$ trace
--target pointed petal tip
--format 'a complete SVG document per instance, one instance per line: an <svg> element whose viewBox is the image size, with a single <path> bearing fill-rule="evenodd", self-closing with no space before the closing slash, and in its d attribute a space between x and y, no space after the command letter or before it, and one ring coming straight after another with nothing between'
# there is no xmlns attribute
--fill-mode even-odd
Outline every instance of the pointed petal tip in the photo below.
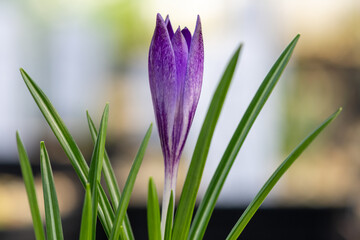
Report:
<svg viewBox="0 0 360 240"><path fill-rule="evenodd" d="M156 19L163 19L160 13L157 13L156 17L158 18Z"/></svg>
<svg viewBox="0 0 360 240"><path fill-rule="evenodd" d="M198 35L202 36L202 27L200 17L198 14L196 24L194 32L193 37L196 35Z"/></svg>
<svg viewBox="0 0 360 240"><path fill-rule="evenodd" d="M196 24L194 32L192 39L193 42L194 38L199 38L199 42L200 41L199 43L202 45L203 44L202 35L202 28L201 23L200 16L198 15Z"/></svg>
<svg viewBox="0 0 360 240"><path fill-rule="evenodd" d="M165 22L170 21L169 14L167 14L165 20Z"/></svg>
<svg viewBox="0 0 360 240"><path fill-rule="evenodd" d="M198 25L199 24L201 28L201 22L200 15L197 15L197 21L196 25Z"/></svg>
<svg viewBox="0 0 360 240"><path fill-rule="evenodd" d="M164 22L166 28L169 34L170 39L172 39L172 38L174 35L174 33L170 19L169 14L166 16L166 18Z"/></svg>
<svg viewBox="0 0 360 240"><path fill-rule="evenodd" d="M153 37L154 39L155 35L160 34L164 34L166 31L166 35L168 32L166 24L163 19L160 13L158 13L157 16L156 20L156 24ZM152 46L154 44L152 40L151 45Z"/></svg>
<svg viewBox="0 0 360 240"><path fill-rule="evenodd" d="M164 22L165 23L164 19L163 18L160 13L157 13L156 20L157 25L159 22Z"/></svg>
<svg viewBox="0 0 360 240"><path fill-rule="evenodd" d="M164 20L160 13L158 13L156 19L156 29L157 27L162 25L166 27L165 21Z"/></svg>

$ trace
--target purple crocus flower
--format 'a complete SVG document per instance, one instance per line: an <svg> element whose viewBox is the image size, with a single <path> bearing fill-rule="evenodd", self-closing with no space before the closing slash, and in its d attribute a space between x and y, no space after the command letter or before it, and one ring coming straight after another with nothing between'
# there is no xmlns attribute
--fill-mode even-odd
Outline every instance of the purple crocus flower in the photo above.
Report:
<svg viewBox="0 0 360 240"><path fill-rule="evenodd" d="M186 27L181 30L179 26L174 34L168 15L165 22L160 14L157 14L156 25L149 52L149 79L153 103L161 144L165 165L165 181L162 212L166 212L171 189L175 193L176 180L179 161L193 119L200 95L203 75L203 68L204 52L203 41L200 17L198 16L193 37Z"/></svg>

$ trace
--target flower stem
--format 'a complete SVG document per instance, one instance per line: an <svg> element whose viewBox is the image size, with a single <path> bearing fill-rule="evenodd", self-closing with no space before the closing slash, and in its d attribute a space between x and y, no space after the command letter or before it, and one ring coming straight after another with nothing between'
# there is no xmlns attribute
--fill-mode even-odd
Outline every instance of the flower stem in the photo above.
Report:
<svg viewBox="0 0 360 240"><path fill-rule="evenodd" d="M177 169L175 169L175 171L170 174L165 173L165 178L163 195L162 206L161 228L162 239L164 239L165 233L165 228L167 219L167 212L169 207L169 203L171 192L172 191L175 199L176 177L177 179ZM172 208L172 211L174 211L174 205Z"/></svg>

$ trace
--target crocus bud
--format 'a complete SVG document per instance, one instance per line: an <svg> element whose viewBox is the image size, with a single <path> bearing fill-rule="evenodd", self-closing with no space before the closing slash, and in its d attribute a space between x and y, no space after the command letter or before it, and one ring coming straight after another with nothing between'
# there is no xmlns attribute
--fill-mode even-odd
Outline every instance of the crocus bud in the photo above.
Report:
<svg viewBox="0 0 360 240"><path fill-rule="evenodd" d="M179 26L174 34L168 15L165 22L160 14L157 14L156 25L149 52L149 62L148 66L149 74L149 79L156 121L158 128L165 165L165 181L163 201L163 218L166 211L171 190L175 193L176 180L179 161L193 119L200 95L203 75L204 51L200 17L198 16L193 37L187 27L181 30Z"/></svg>

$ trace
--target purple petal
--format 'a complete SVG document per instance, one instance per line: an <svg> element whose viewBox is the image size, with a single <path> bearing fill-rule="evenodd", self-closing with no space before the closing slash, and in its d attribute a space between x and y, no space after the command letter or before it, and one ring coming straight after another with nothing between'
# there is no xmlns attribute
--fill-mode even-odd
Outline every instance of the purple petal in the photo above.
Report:
<svg viewBox="0 0 360 240"><path fill-rule="evenodd" d="M173 39L172 40L172 44L175 57L176 68L177 76L177 81L179 85L179 88L183 89L183 84L185 81L185 77L187 68L188 50L187 44L185 39L180 30L180 28L178 28L174 35Z"/></svg>
<svg viewBox="0 0 360 240"><path fill-rule="evenodd" d="M174 187L172 183L176 183L176 178L179 160L191 125L199 99L202 82L204 52L202 34L200 18L198 17L195 30L193 37L186 27L181 31L179 27L174 34L168 15L165 22L159 13L157 16L156 27L150 47L149 56L149 79L152 97L165 163L165 177L171 179L171 189Z"/></svg>
<svg viewBox="0 0 360 240"><path fill-rule="evenodd" d="M189 53L187 67L187 71L185 80L183 102L184 123L184 127L182 139L182 145L180 150L181 152L188 134L195 112L199 100L201 89L203 76L204 58L204 51L202 31L200 17L198 16L194 34L192 38Z"/></svg>
<svg viewBox="0 0 360 240"><path fill-rule="evenodd" d="M174 33L171 23L169 16L170 15L167 15L165 20L165 24L167 28L168 34L169 32L170 40L173 38L174 34Z"/></svg>
<svg viewBox="0 0 360 240"><path fill-rule="evenodd" d="M155 114L164 156L169 156L170 149L169 142L175 115L175 111L177 106L178 92L178 85L176 79L176 69L175 56L167 29L164 21L160 14L157 14L156 26L150 47L149 54L149 64L148 68L149 72L149 80Z"/></svg>
<svg viewBox="0 0 360 240"><path fill-rule="evenodd" d="M187 27L186 27L181 31L186 40L188 47L188 49L190 49L191 41L191 34Z"/></svg>
<svg viewBox="0 0 360 240"><path fill-rule="evenodd" d="M173 130L172 135L172 141L173 143L172 148L172 152L174 156L174 160L176 165L179 160L180 155L179 150L181 146L180 141L182 135L183 129L183 108L182 104L183 100L183 93L187 68L188 52L188 48L186 40L181 32L179 27L175 33L174 37L173 37L172 41L175 57L177 76L177 80L179 91L178 105L174 122Z"/></svg>

